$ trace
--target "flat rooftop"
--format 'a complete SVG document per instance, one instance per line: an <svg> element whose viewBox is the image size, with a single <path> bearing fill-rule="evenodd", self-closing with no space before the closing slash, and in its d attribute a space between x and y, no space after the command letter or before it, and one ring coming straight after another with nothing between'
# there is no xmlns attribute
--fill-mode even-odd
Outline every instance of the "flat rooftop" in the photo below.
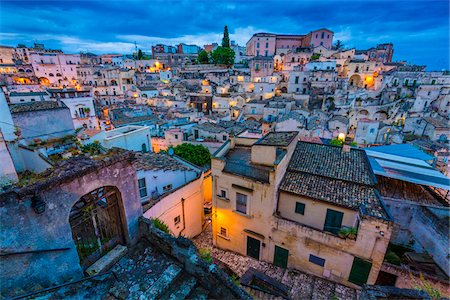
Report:
<svg viewBox="0 0 450 300"><path fill-rule="evenodd" d="M223 171L224 172L245 177L261 182L265 183L269 183L269 174L274 168L255 164L251 163L251 147L236 147L229 150L224 157L226 161Z"/></svg>

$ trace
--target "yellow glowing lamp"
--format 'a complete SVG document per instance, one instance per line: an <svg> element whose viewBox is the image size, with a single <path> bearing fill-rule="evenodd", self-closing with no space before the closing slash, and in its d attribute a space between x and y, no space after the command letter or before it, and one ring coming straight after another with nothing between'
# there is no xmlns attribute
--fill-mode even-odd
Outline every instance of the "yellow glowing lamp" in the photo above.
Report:
<svg viewBox="0 0 450 300"><path fill-rule="evenodd" d="M346 135L343 133L339 133L338 136L338 140L342 141L346 141L345 140Z"/></svg>

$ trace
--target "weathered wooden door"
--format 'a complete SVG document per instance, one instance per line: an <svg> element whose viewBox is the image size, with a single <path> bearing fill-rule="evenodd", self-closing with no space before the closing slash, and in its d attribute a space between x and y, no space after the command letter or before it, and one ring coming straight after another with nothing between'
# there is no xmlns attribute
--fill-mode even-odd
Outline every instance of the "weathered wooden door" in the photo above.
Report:
<svg viewBox="0 0 450 300"><path fill-rule="evenodd" d="M355 257L352 266L351 271L349 277L349 281L358 285L362 285L366 283L367 283L368 278L372 267L372 263L368 261Z"/></svg>
<svg viewBox="0 0 450 300"><path fill-rule="evenodd" d="M71 228L73 237L79 256L81 266L85 269L117 245L124 243L124 237L119 204L119 191L113 187L102 187L80 198L80 200L74 204L71 211L69 221Z"/></svg>
<svg viewBox="0 0 450 300"><path fill-rule="evenodd" d="M289 252L288 250L278 246L275 246L274 257L274 265L284 268L287 268L287 265Z"/></svg>
<svg viewBox="0 0 450 300"><path fill-rule="evenodd" d="M259 260L260 254L260 241L249 236L247 236L247 255L254 258Z"/></svg>

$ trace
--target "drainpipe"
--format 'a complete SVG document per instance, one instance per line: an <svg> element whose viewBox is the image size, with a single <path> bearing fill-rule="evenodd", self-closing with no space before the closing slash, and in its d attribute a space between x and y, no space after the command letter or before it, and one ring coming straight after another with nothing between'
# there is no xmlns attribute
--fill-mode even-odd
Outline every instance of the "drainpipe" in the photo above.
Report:
<svg viewBox="0 0 450 300"><path fill-rule="evenodd" d="M185 219L185 209L184 205L185 199L183 198L181 198L182 209L183 223L183 228L180 232L180 234L181 236L186 227L185 222L186 224Z"/></svg>

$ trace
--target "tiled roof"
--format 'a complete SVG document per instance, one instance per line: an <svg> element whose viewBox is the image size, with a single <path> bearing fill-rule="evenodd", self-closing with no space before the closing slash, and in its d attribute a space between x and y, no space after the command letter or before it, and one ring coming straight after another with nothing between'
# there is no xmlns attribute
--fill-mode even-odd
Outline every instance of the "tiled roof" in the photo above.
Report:
<svg viewBox="0 0 450 300"><path fill-rule="evenodd" d="M141 123L149 124L147 123L158 124L162 124L163 122L162 120L155 115L137 116L133 117L129 117L124 115L120 115L117 119L111 121L115 126L120 125Z"/></svg>
<svg viewBox="0 0 450 300"><path fill-rule="evenodd" d="M341 147L330 146L328 145L303 142L299 141L289 164L288 170L308 173L326 177L348 181L360 184L372 185L376 184L375 178L371 171L369 162L364 151L352 148L349 152L343 152Z"/></svg>
<svg viewBox="0 0 450 300"><path fill-rule="evenodd" d="M152 170L173 171L184 171L193 170L186 165L178 161L174 158L167 154L163 153L155 153L145 153L141 154L141 153L136 154L137 159L134 164L137 170Z"/></svg>
<svg viewBox="0 0 450 300"><path fill-rule="evenodd" d="M291 132L271 132L267 134L260 139L254 144L256 145L279 146L288 146L297 135L299 133L297 132L289 131Z"/></svg>
<svg viewBox="0 0 450 300"><path fill-rule="evenodd" d="M33 111L44 110L67 108L62 102L56 101L38 101L36 102L24 103L12 105L11 104L10 109L11 113L17 113Z"/></svg>
<svg viewBox="0 0 450 300"><path fill-rule="evenodd" d="M448 121L443 120L435 118L427 117L423 119L432 125L437 128L449 128Z"/></svg>
<svg viewBox="0 0 450 300"><path fill-rule="evenodd" d="M18 96L40 96L40 95L44 96L48 96L49 95L45 92L12 92L8 95L11 97Z"/></svg>
<svg viewBox="0 0 450 300"><path fill-rule="evenodd" d="M341 147L310 143L299 141L288 166L288 168L280 186L280 190L315 199L328 202L354 210L359 210L362 214L384 219L390 219L382 204L381 200L375 187L376 180L364 151L352 148L349 152L343 152Z"/></svg>
<svg viewBox="0 0 450 300"><path fill-rule="evenodd" d="M357 210L361 207L363 214L367 214L379 218L386 218L386 214L376 193L376 189L370 186L355 184L351 182L340 180L304 173L287 171L280 188L281 190L328 202L355 210Z"/></svg>

